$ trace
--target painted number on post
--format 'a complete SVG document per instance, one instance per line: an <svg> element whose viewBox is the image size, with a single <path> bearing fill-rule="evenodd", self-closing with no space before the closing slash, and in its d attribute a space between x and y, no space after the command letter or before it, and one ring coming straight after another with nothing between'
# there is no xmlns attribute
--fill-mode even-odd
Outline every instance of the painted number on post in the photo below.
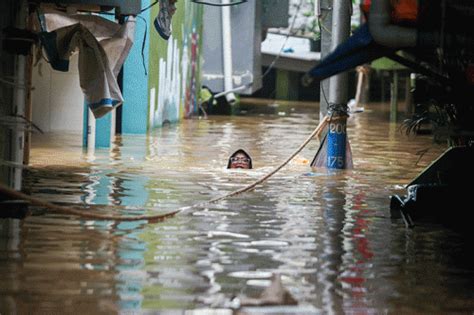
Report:
<svg viewBox="0 0 474 315"><path fill-rule="evenodd" d="M337 123L331 123L329 126L329 131L330 133L341 134L345 134L346 132L346 128L345 124Z"/></svg>
<svg viewBox="0 0 474 315"><path fill-rule="evenodd" d="M328 159L328 166L331 168L339 168L339 169L344 167L344 160L342 156L329 156Z"/></svg>

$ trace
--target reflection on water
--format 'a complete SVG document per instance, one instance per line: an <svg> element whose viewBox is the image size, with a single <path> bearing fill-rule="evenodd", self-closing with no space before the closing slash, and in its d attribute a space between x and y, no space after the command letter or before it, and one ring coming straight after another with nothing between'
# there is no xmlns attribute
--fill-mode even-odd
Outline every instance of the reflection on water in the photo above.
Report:
<svg viewBox="0 0 474 315"><path fill-rule="evenodd" d="M237 294L254 295L267 285L272 272L281 273L284 284L302 305L309 305L323 312L348 313L458 313L474 311L473 263L465 253L464 244L454 233L440 226L421 226L406 231L403 222L389 218L389 195L404 192L402 188L444 149L432 144L430 136L407 137L399 131L397 125L388 123L388 113L375 104L364 113L351 117L348 125L354 160L354 170L334 172L310 171L307 162L317 150L318 141L311 143L294 162L253 192L152 225L145 222L121 223L77 219L61 215L37 215L22 221L4 221L0 225L0 313L26 314L35 311L42 313L112 313L145 310L170 310L214 306ZM80 135L50 135L36 140L32 155L32 167L25 176L25 187L34 195L51 201L71 204L106 205L110 207L87 207L92 211L140 214L171 210L222 195L260 177L292 153L316 126L318 114L314 111L288 111L286 116L268 114L243 117L211 117L206 120L188 120L179 125L157 130L146 136L121 136L112 150L98 150L94 157L83 156ZM225 169L228 155L242 146L252 155L255 169L246 171ZM419 158L416 152L429 147L428 153L415 165Z"/></svg>

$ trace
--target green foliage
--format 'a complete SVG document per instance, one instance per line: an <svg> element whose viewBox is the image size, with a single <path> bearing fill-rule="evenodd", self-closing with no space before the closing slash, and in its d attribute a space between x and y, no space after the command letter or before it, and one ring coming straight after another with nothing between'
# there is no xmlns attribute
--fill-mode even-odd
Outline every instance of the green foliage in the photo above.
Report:
<svg viewBox="0 0 474 315"><path fill-rule="evenodd" d="M317 20L317 18L314 14L315 4L315 0L306 0L306 4L303 8L302 12L300 12L301 16L305 17L306 19L305 23L298 29L296 33L303 36L314 39L320 38L320 32Z"/></svg>

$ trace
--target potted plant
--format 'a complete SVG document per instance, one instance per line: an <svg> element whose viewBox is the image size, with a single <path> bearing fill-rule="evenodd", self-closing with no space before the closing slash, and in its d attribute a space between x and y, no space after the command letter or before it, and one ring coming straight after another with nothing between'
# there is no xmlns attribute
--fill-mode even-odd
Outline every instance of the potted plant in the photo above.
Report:
<svg viewBox="0 0 474 315"><path fill-rule="evenodd" d="M317 18L315 15L314 8L315 4L314 0L307 0L306 4L307 4L304 8L303 15L305 18L305 22L303 25L303 36L308 38L310 41L310 51L320 52L321 48L321 40L320 31Z"/></svg>

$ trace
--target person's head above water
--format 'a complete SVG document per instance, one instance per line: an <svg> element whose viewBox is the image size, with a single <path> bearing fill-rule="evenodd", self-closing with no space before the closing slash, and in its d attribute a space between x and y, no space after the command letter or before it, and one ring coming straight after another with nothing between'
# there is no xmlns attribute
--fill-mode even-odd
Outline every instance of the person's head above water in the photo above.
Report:
<svg viewBox="0 0 474 315"><path fill-rule="evenodd" d="M230 169L240 168L243 169L252 169L252 160L250 156L247 152L242 149L240 149L236 151L229 157L227 168Z"/></svg>

